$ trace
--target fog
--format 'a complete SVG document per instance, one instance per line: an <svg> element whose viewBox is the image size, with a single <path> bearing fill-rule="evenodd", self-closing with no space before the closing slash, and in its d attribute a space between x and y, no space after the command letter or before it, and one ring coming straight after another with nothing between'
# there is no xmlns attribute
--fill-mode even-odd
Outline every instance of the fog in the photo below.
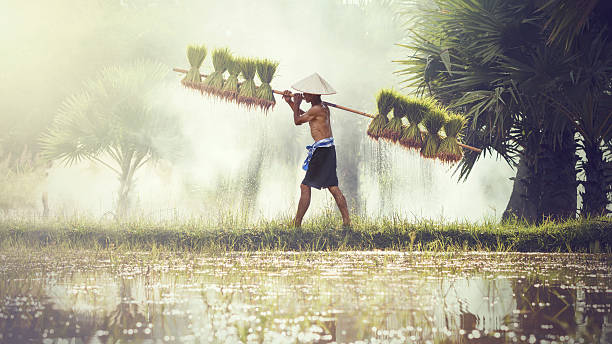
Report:
<svg viewBox="0 0 612 344"><path fill-rule="evenodd" d="M211 55L214 48L228 47L236 55L272 59L280 62L271 87L281 90L316 71L338 91L337 95L323 96L324 100L376 114L375 94L382 88L394 88L408 94L396 72L402 67L391 61L406 57L406 49L395 45L410 41L410 34L403 25L407 18L398 16L403 6L393 1L119 1L58 1L0 1L0 34L3 52L0 56L3 68L0 72L0 123L5 156L26 144L34 150L37 138L51 122L63 100L81 89L85 81L95 79L101 69L145 59L162 62L169 71L156 101L172 111L182 129L184 144L176 158L146 165L136 172L136 183L131 195L131 213L156 218L183 216L215 217L235 214L251 219L289 217L294 214L299 196L299 185L304 175L301 164L306 155L305 146L313 142L307 125L294 126L290 108L277 96L277 106L266 114L205 96L181 85L182 74L171 72L172 67L189 69L185 49L188 44L205 44L209 51L200 72L207 74L212 71ZM365 133L370 119L332 108L331 117L338 158L339 185L345 194L353 213L375 217L397 215L413 219L426 218L479 221L485 218L500 218L510 195L514 173L505 161L488 156L479 160L466 182L458 182L453 167L423 158L396 145L370 140ZM47 191L52 214L88 214L99 217L115 210L118 181L111 171L98 163L87 161L68 166L55 161L32 193L31 211L41 212L40 195ZM311 206L304 220L328 211L339 215L329 192L313 190Z"/></svg>

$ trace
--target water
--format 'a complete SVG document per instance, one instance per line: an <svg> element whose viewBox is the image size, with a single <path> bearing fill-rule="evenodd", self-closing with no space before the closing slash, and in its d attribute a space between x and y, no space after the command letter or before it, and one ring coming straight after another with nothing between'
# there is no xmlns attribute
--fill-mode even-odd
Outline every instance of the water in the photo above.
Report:
<svg viewBox="0 0 612 344"><path fill-rule="evenodd" d="M179 252L81 251L46 249L42 251L9 250L0 252L0 343L70 343L165 342L206 343L246 342L251 343L346 343L463 342L486 343L508 342L543 343L607 343L612 341L612 255L567 254L427 253L373 252L295 253L276 252L200 254Z"/></svg>

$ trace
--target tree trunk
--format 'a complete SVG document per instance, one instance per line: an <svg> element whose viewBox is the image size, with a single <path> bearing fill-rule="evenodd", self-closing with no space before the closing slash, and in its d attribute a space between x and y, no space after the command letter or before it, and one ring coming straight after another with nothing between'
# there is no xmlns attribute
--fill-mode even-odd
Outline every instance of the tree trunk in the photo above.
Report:
<svg viewBox="0 0 612 344"><path fill-rule="evenodd" d="M48 192L46 191L45 190L42 194L43 213L43 217L48 219L49 213L48 196Z"/></svg>
<svg viewBox="0 0 612 344"><path fill-rule="evenodd" d="M560 141L555 145L548 143L542 144L542 152L538 159L538 163L541 168L540 178L542 185L541 189L540 218L548 218L560 220L575 218L577 211L577 193L576 166L576 144L574 138L574 131L566 130L563 134Z"/></svg>
<svg viewBox="0 0 612 344"><path fill-rule="evenodd" d="M605 164L603 158L603 153L597 144L590 143L585 140L584 145L586 160L583 165L586 179L583 183L585 191L581 194L582 202L581 216L601 216L606 214L607 198L607 189L608 187L605 176Z"/></svg>
<svg viewBox="0 0 612 344"><path fill-rule="evenodd" d="M123 173L120 179L120 186L118 194L117 213L117 217L121 219L125 218L127 215L129 207L129 193L131 186L131 181L129 181L126 173Z"/></svg>
<svg viewBox="0 0 612 344"><path fill-rule="evenodd" d="M134 155L134 151L128 151L123 158L121 169L122 173L120 177L120 186L118 194L117 213L117 217L121 219L126 218L129 208L129 193L131 189L132 183L133 171L132 162Z"/></svg>
<svg viewBox="0 0 612 344"><path fill-rule="evenodd" d="M533 140L525 149L519 163L512 193L506 209L502 217L503 221L513 218L522 219L530 223L540 223L544 218L565 219L575 217L577 206L577 194L575 144L572 131L568 131L563 134L561 141L554 145L550 142L543 143L539 140Z"/></svg>
<svg viewBox="0 0 612 344"><path fill-rule="evenodd" d="M502 220L509 220L515 218L524 220L530 223L536 222L537 218L537 205L527 196L528 188L528 180L530 175L530 171L526 161L527 159L523 156L521 156L517 168L517 175L513 178L514 182L510 199L502 216Z"/></svg>

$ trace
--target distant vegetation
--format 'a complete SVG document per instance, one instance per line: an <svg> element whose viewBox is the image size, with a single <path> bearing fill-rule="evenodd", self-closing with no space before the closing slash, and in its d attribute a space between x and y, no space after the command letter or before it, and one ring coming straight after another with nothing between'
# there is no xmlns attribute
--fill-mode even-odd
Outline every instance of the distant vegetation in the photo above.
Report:
<svg viewBox="0 0 612 344"><path fill-rule="evenodd" d="M84 160L89 160L113 171L120 181L116 214L120 217L124 217L129 209L129 196L134 184L134 173L149 162L155 162L161 158L172 159L178 154L181 140L180 125L169 109L155 100L161 84L168 72L169 68L161 64L148 61L137 61L127 66L106 68L95 78L86 82L83 90L67 98L62 105L48 131L44 133L41 139L42 152L50 161L57 160L69 165Z"/></svg>
<svg viewBox="0 0 612 344"><path fill-rule="evenodd" d="M41 192L41 187L43 183L48 165L46 160L41 158L39 154L34 154L25 146L21 153L13 155L12 153L3 154L0 146L0 211L5 214L14 208L25 209L37 209L42 194L43 196L42 204L46 204L46 194Z"/></svg>

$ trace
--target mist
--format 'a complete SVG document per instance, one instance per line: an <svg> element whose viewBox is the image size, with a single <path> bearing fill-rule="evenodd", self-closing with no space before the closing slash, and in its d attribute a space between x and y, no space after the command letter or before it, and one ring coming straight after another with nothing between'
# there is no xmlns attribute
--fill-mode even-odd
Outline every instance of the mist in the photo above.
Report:
<svg viewBox="0 0 612 344"><path fill-rule="evenodd" d="M212 71L211 54L214 48L228 47L234 55L272 59L280 62L271 87L282 90L316 71L339 92L322 99L370 113L376 113L376 93L383 88L394 88L408 94L396 72L401 67L392 61L406 57L406 49L396 44L409 42L410 36L405 25L406 17L398 16L403 5L392 1L125 1L104 1L2 2L0 28L3 50L0 60L5 67L0 73L0 143L5 147L0 156L18 155L25 145L35 152L38 137L52 121L62 102L83 87L83 83L96 78L101 69L145 59L159 62L168 67L168 74L154 101L171 110L181 129L183 144L175 158L146 165L136 173L135 187L131 194L131 213L156 218L183 216L219 217L234 214L253 220L294 216L299 196L299 185L304 175L301 164L306 155L305 146L312 143L308 125L294 126L291 109L278 96L276 107L266 114L205 96L181 85L182 74L171 72L172 67L189 68L185 50L188 44L206 44L208 54L200 71L206 75ZM479 221L486 218L500 218L510 196L514 172L505 161L489 155L480 159L465 182L458 182L454 167L421 158L418 154L385 142L374 142L365 135L370 119L332 108L331 118L338 159L339 185L355 215ZM85 161L67 166L56 161L44 170L46 174L31 192L30 211L41 212L40 195L46 191L52 214L87 214L104 218L116 205L118 181L111 171L97 163ZM313 190L311 205L304 219L337 209L329 192Z"/></svg>

